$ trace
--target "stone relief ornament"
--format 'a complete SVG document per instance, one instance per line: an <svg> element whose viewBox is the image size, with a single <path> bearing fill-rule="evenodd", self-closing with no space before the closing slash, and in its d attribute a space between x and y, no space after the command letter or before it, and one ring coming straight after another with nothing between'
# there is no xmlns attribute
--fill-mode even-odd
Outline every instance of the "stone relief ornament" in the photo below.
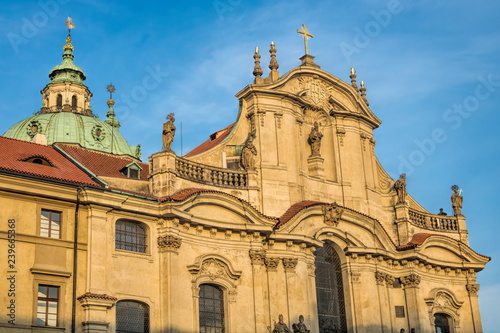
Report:
<svg viewBox="0 0 500 333"><path fill-rule="evenodd" d="M324 223L330 226L337 226L341 217L343 213L344 209L341 207L335 202L334 203L327 205L322 206L322 208L324 216Z"/></svg>
<svg viewBox="0 0 500 333"><path fill-rule="evenodd" d="M276 271L279 264L279 258L272 258L268 257L266 258L265 259L265 264L268 270L271 271Z"/></svg>
<svg viewBox="0 0 500 333"><path fill-rule="evenodd" d="M27 131L26 133L32 138L38 133L42 133L42 126L40 122L35 120L30 122L27 127Z"/></svg>
<svg viewBox="0 0 500 333"><path fill-rule="evenodd" d="M263 250L250 250L249 253L252 263L253 264L260 265L264 264L265 255L265 251Z"/></svg>
<svg viewBox="0 0 500 333"><path fill-rule="evenodd" d="M477 296L477 292L479 291L480 287L480 285L478 284L468 284L467 283L466 288L469 294L469 296Z"/></svg>
<svg viewBox="0 0 500 333"><path fill-rule="evenodd" d="M168 236L158 236L157 241L159 249L163 249L173 251L175 251L179 249L183 241L179 238L174 236L166 235Z"/></svg>
<svg viewBox="0 0 500 333"><path fill-rule="evenodd" d="M421 280L421 278L419 275L415 274L411 274L406 276L401 277L401 283L406 286L409 287L416 287L420 284Z"/></svg>
<svg viewBox="0 0 500 333"><path fill-rule="evenodd" d="M283 258L283 264L286 271L293 271L295 268L298 262L298 259L296 258Z"/></svg>
<svg viewBox="0 0 500 333"><path fill-rule="evenodd" d="M222 263L217 260L212 258L213 259L208 259L203 262L200 272L200 275L207 275L213 280L225 274L225 268Z"/></svg>

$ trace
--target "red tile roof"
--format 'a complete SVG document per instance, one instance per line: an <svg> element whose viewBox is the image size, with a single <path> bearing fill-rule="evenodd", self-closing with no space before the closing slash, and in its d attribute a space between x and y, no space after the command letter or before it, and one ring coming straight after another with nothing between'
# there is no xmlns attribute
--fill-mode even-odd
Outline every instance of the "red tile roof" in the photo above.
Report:
<svg viewBox="0 0 500 333"><path fill-rule="evenodd" d="M56 145L81 164L87 168L93 173L98 176L105 176L130 179L120 172L123 168L133 162L134 160L130 158L120 157L105 153L78 147L61 144ZM140 173L140 179L147 181L149 172L149 164L135 161L142 169Z"/></svg>
<svg viewBox="0 0 500 333"><path fill-rule="evenodd" d="M405 244L406 245L396 246L397 250L402 251L404 250L416 248L418 246L423 244L425 240L431 236L433 236L433 234L425 233L417 233L416 235L415 233L409 243Z"/></svg>
<svg viewBox="0 0 500 333"><path fill-rule="evenodd" d="M312 206L321 204L325 204L324 203L316 201L304 201L293 204L278 220L280 221L276 224L275 229L278 229L285 224L299 212L303 209Z"/></svg>
<svg viewBox="0 0 500 333"><path fill-rule="evenodd" d="M92 180L87 174L58 152L51 146L42 145L0 136L0 170L6 171L54 180L73 183L83 185L99 186L99 184ZM48 161L52 166L48 166L24 161L33 157L43 158Z"/></svg>
<svg viewBox="0 0 500 333"><path fill-rule="evenodd" d="M186 157L190 157L199 154L208 150L216 146L225 139L227 138L235 124L235 122L227 127L212 134L211 134L209 139L185 155L183 156Z"/></svg>

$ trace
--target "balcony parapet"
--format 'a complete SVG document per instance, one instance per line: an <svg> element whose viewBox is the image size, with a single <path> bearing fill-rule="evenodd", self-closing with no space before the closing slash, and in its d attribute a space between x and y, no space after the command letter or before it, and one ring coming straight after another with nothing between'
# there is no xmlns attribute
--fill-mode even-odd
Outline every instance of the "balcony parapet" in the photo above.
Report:
<svg viewBox="0 0 500 333"><path fill-rule="evenodd" d="M440 231L446 231L455 232L459 231L459 220L456 216L436 215L418 211L410 208L408 211L410 223L415 226L421 228L429 230Z"/></svg>

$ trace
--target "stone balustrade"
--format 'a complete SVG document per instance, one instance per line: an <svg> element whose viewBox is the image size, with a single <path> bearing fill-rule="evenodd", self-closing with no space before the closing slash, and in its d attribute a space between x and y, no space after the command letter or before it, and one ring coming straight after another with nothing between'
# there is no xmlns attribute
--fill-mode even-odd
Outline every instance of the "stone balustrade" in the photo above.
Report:
<svg viewBox="0 0 500 333"><path fill-rule="evenodd" d="M175 157L175 169L178 177L200 183L232 188L244 188L248 187L247 171L242 171L230 170L223 168L219 168L197 163L180 157Z"/></svg>
<svg viewBox="0 0 500 333"><path fill-rule="evenodd" d="M458 220L456 216L436 215L427 213L423 213L412 209L408 209L409 217L411 223L415 226L431 230L442 231L458 231Z"/></svg>

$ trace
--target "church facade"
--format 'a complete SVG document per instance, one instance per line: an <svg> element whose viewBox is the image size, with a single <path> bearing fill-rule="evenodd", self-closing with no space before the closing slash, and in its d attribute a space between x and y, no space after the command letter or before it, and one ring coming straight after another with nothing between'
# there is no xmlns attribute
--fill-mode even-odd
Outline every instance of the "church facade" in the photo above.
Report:
<svg viewBox="0 0 500 333"><path fill-rule="evenodd" d="M477 253L468 246L468 234L459 187L452 187L453 216L429 213L406 192L405 174L394 182L376 159L374 130L382 123L370 109L363 81L359 85L353 68L348 83L322 70L307 50L299 65L281 77L274 43L270 48L269 74L265 79L258 50L254 54L254 81L237 93L239 111L233 124L211 135L209 139L182 158L170 149L176 132L174 114L169 115L163 127L163 150L150 156L146 164L140 160L140 146L131 147L120 134L111 96L106 121L94 117L90 105L91 92L84 84L85 73L73 63L73 46L69 32L62 63L49 72L50 83L42 90L43 107L38 114L14 124L0 139L0 194L1 210L0 241L3 261L0 270L8 283L2 285L0 332L234 332L322 332L374 332L457 333L482 332L475 274L483 269L490 258Z"/></svg>

